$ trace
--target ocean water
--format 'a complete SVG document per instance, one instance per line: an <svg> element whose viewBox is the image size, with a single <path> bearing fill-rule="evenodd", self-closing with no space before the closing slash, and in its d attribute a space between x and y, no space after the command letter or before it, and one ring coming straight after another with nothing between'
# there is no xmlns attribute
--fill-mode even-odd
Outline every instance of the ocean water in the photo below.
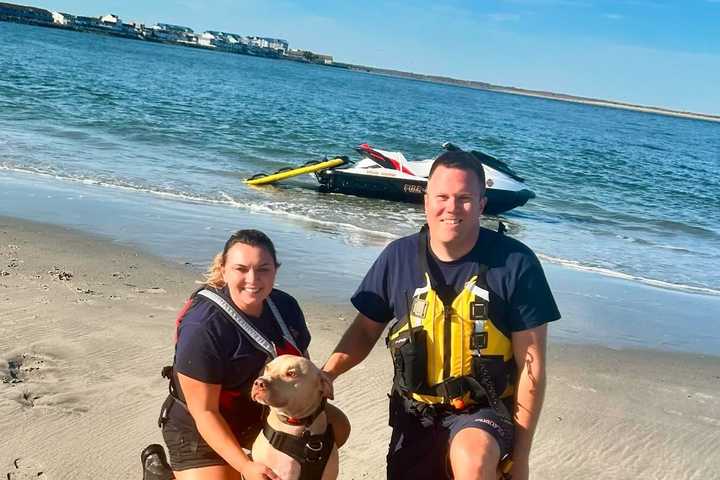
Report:
<svg viewBox="0 0 720 480"><path fill-rule="evenodd" d="M600 273L658 287L711 296L720 295L720 124L349 72L339 69L184 48L0 22L0 187L15 188L21 183L54 184L64 191L82 191L92 185L94 194L136 199L139 209L181 212L190 204L202 209L205 222L220 235L220 223L252 214L343 246L336 258L353 264L353 279L367 267L368 244L373 252L391 239L416 231L424 219L421 206L319 193L313 177L305 175L276 186L250 189L241 182L249 176L338 154L352 155L356 144L367 142L379 148L403 151L409 159L436 156L443 141L486 152L504 160L523 176L538 198L502 217L511 234L531 246L548 263ZM55 223L73 225L71 209L59 209L50 216ZM171 246L177 239L159 229L149 243ZM321 276L337 268L328 260L312 267ZM153 225L180 221L176 216L156 214ZM308 237L302 233L290 250L301 251ZM4 205L3 213L21 212L21 207ZM144 229L137 229L134 241L143 243Z"/></svg>

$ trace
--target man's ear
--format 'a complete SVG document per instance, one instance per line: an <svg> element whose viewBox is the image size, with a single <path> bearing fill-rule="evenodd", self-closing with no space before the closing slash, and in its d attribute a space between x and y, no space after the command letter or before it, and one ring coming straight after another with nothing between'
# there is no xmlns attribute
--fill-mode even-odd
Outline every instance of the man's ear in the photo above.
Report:
<svg viewBox="0 0 720 480"><path fill-rule="evenodd" d="M481 214L484 213L487 203L487 196L485 195L483 195L480 201L479 208L480 206L480 212Z"/></svg>

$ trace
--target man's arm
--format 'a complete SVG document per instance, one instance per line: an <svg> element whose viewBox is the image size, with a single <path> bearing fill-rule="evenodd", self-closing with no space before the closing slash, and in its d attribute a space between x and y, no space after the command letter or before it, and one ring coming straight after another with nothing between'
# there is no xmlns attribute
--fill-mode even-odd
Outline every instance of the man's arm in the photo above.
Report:
<svg viewBox="0 0 720 480"><path fill-rule="evenodd" d="M518 372L514 417L515 427L515 435L512 476L513 480L528 480L528 461L534 432L541 412L546 384L546 351L547 323L540 326L523 331L512 332L512 341L514 356Z"/></svg>
<svg viewBox="0 0 720 480"><path fill-rule="evenodd" d="M384 330L386 325L372 320L360 313L358 314L353 322L343 335L336 348L323 367L323 371L333 380L339 376L352 368L364 360L370 352Z"/></svg>

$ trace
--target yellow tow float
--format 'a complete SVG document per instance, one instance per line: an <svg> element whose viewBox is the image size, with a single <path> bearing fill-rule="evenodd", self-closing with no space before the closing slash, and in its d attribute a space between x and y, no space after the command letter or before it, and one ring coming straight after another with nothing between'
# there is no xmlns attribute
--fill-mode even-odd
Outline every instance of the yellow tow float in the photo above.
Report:
<svg viewBox="0 0 720 480"><path fill-rule="evenodd" d="M319 161L312 161L295 168L287 167L270 174L260 173L253 176L245 180L244 183L256 186L269 184L302 174L311 173L340 166L349 162L348 157L343 156Z"/></svg>

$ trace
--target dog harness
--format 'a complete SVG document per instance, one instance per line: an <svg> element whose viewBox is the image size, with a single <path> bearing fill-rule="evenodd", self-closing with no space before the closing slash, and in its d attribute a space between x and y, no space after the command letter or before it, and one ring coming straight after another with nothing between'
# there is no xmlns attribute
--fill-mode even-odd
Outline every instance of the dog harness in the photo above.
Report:
<svg viewBox="0 0 720 480"><path fill-rule="evenodd" d="M273 448L288 455L300 463L301 469L299 480L320 480L324 471L335 442L334 433L332 425L328 423L326 431L321 434L314 435L310 434L309 427L325 409L326 399L323 400L317 410L311 415L302 419L287 419L286 423L293 425L303 425L307 428L301 436L297 436L275 430L268 423L264 421L263 433L267 440Z"/></svg>

